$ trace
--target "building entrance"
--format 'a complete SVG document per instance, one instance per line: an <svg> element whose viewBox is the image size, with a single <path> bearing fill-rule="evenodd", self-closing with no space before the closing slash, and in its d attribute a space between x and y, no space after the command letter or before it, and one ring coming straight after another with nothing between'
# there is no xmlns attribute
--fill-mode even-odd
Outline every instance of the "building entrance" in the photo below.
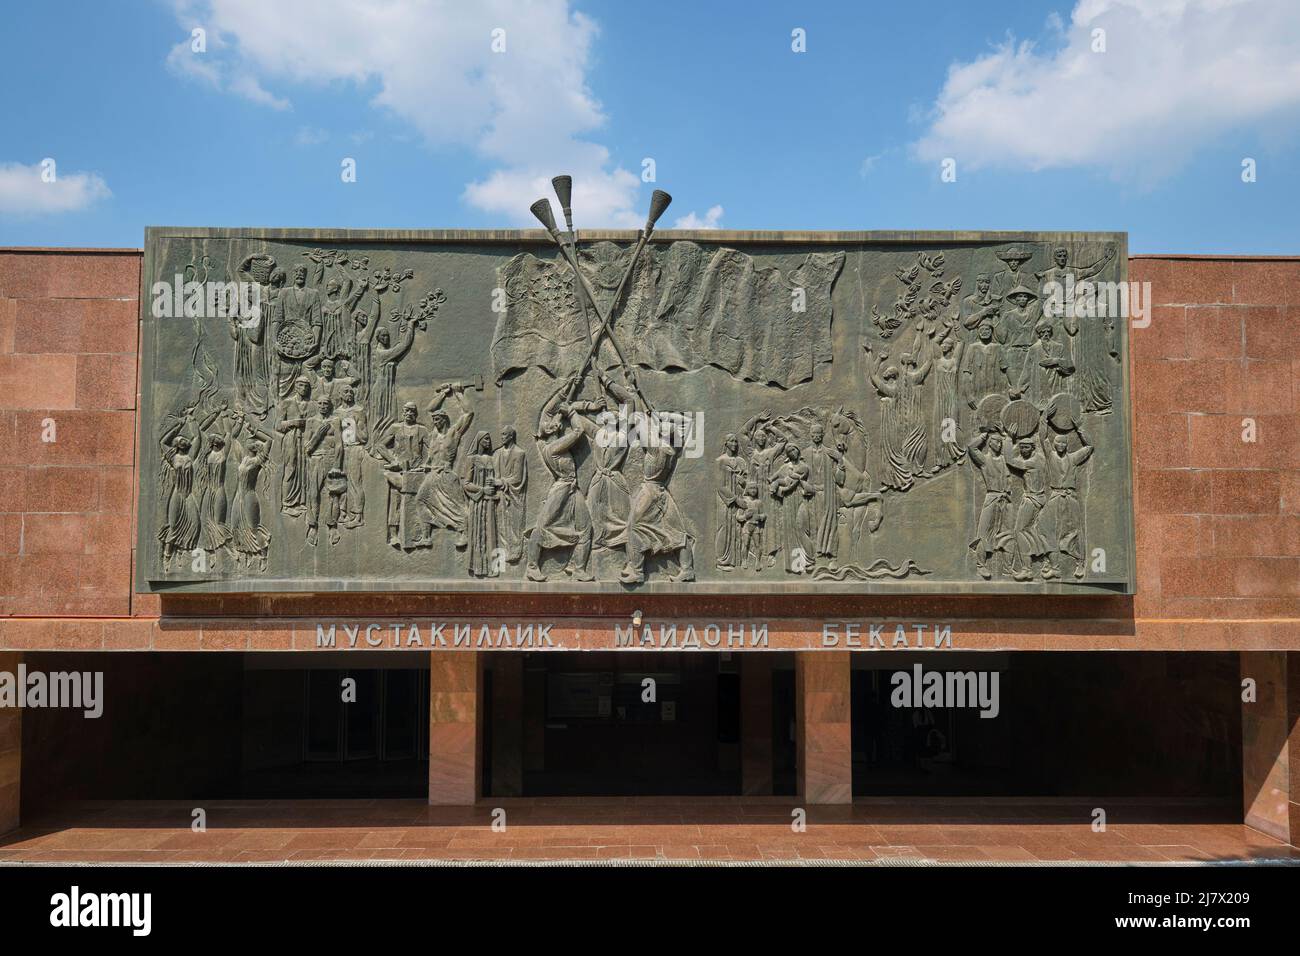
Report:
<svg viewBox="0 0 1300 956"><path fill-rule="evenodd" d="M497 666L502 655L493 655L488 686L490 720L483 741L490 755L485 793L507 796L516 787L526 796L589 795L712 795L740 793L740 712L738 655L703 653L621 653L524 654L511 681L511 668ZM505 726L518 713L519 728ZM512 756L508 739L515 741L518 757ZM517 761L514 781L506 778L513 768Z"/></svg>

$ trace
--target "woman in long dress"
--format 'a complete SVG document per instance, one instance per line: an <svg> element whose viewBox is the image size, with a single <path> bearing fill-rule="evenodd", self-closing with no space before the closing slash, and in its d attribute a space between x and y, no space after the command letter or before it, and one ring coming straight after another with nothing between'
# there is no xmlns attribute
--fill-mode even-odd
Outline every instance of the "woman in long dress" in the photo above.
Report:
<svg viewBox="0 0 1300 956"><path fill-rule="evenodd" d="M746 431L750 434L751 450L749 465L749 475L758 483L760 511L763 519L759 523L767 528L762 536L765 560L768 567L774 566L776 554L779 550L779 536L775 531L778 522L779 502L771 492L771 479L790 440L788 436L780 432L774 422L764 421L764 423L746 425Z"/></svg>
<svg viewBox="0 0 1300 956"><path fill-rule="evenodd" d="M221 429L207 435L209 449L200 464L196 479L196 489L201 525L198 545L207 553L209 570L217 570L217 555L231 541L231 533L227 524L228 500L226 485L227 465L230 453L231 432L228 417L228 410L224 405L217 416Z"/></svg>
<svg viewBox="0 0 1300 956"><path fill-rule="evenodd" d="M940 355L935 364L935 422L934 433L937 437L936 468L943 468L964 458L965 450L959 435L960 415L959 376L963 345L951 331L940 342Z"/></svg>
<svg viewBox="0 0 1300 956"><path fill-rule="evenodd" d="M380 320L382 308L379 292L375 292L373 305L369 314L359 310L353 312L353 317L355 332L350 365L351 373L357 384L356 398L367 411L373 416L373 408L370 401L373 379L373 370L371 362L372 343ZM361 282L362 291L368 287L368 280L363 278Z"/></svg>
<svg viewBox="0 0 1300 956"><path fill-rule="evenodd" d="M500 484L496 476L492 440L488 431L480 430L475 436L467 462L463 486L468 503L467 526L469 573L477 577L494 577L499 575L502 561L498 560L498 535L496 509Z"/></svg>
<svg viewBox="0 0 1300 956"><path fill-rule="evenodd" d="M927 411L924 407L922 387L932 366L931 360L927 360L918 367L915 357L905 353L902 357L903 368L899 381L898 411L903 432L900 450L907 461L910 474L916 476L925 475L929 452L929 424Z"/></svg>
<svg viewBox="0 0 1300 956"><path fill-rule="evenodd" d="M259 418L265 418L270 408L270 392L271 370L267 338L273 314L274 305L270 274L275 262L270 256L255 254L246 257L237 269L241 281L256 283L258 292L258 315L251 323L242 315L231 318L230 334L235 343L235 367L234 373L237 401Z"/></svg>
<svg viewBox="0 0 1300 956"><path fill-rule="evenodd" d="M300 376L294 383L294 392L280 404L280 421L275 428L281 435L281 477L280 494L281 510L286 516L297 517L306 511L306 486L307 458L303 440L307 420L312 414L310 403L310 381Z"/></svg>
<svg viewBox="0 0 1300 956"><path fill-rule="evenodd" d="M913 485L913 479L908 460L903 453L904 428L899 404L900 388L900 371L896 365L885 365L885 357L882 356L871 376L871 382L877 393L879 405L880 435L876 445L877 453L875 472L882 488L906 491Z"/></svg>
<svg viewBox="0 0 1300 956"><path fill-rule="evenodd" d="M397 392L396 381L397 365L412 347L416 324L412 322L407 324L401 340L395 345L390 345L389 329L379 329L376 335L376 345L371 355L372 371L370 413L373 426L371 434L382 436L397 419Z"/></svg>
<svg viewBox="0 0 1300 956"><path fill-rule="evenodd" d="M354 339L348 328L349 317L365 290L365 285L359 285L354 292L352 278L345 276L331 275L326 284L326 293L322 308L323 329L319 354L324 358L333 359L344 358L351 361Z"/></svg>
<svg viewBox="0 0 1300 956"><path fill-rule="evenodd" d="M244 566L250 568L256 563L258 571L265 571L270 539L269 531L262 522L262 505L259 492L259 480L270 453L273 436L257 428L246 418L244 425L253 437L246 447L237 467L236 491L231 511L232 545Z"/></svg>
<svg viewBox="0 0 1300 956"><path fill-rule="evenodd" d="M720 486L718 492L720 508L716 541L717 567L722 570L731 570L740 566L744 556L742 550L742 530L739 514L747 477L747 462L739 453L739 443L736 434L728 434L724 440L724 453L716 459L720 469Z"/></svg>
<svg viewBox="0 0 1300 956"><path fill-rule="evenodd" d="M785 570L791 573L804 573L813 570L813 547L811 525L808 509L808 501L814 493L809 481L810 467L801 460L799 448L793 444L786 448L787 460L775 472L770 482L771 491L780 501L779 527L778 531L780 544L785 554Z"/></svg>
<svg viewBox="0 0 1300 956"><path fill-rule="evenodd" d="M215 413L195 429L192 408L187 409L183 418L165 431L160 441L162 457L166 521L157 534L163 548L163 571L168 570L174 557L192 551L198 542L201 526L198 500L194 494L194 462L202 453L202 433L215 419ZM194 440L182 432L187 428L195 434ZM193 440L199 445L194 454L190 455Z"/></svg>

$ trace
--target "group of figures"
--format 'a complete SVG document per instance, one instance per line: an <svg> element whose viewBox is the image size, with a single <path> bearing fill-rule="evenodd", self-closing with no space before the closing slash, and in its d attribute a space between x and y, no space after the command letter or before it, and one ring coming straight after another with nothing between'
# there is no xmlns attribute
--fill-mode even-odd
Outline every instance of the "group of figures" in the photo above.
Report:
<svg viewBox="0 0 1300 956"><path fill-rule="evenodd" d="M672 432L642 452L640 482L627 481L628 443L605 439L597 419L623 405L650 416L629 369L622 384L601 373L597 398L580 399L581 376L567 379L542 406L534 435L537 453L552 480L534 523L526 523L528 457L511 425L502 428L496 445L489 431L479 430L461 453L475 414L465 394L484 383L448 383L434 388L425 425L416 401L397 406L397 367L445 298L440 291L422 297L417 307L393 310L385 323L382 296L413 276L412 271L350 275L366 268L368 260L318 251L307 254L316 267L296 266L289 281L270 256L255 253L238 264L237 275L261 285L260 311L252 322L232 317L234 405L221 400L216 365L204 356L201 336L193 351L198 397L187 401L161 425L160 540L163 570L214 573L224 570L265 571L272 535L262 515L269 502L284 518L303 521L307 545L335 544L366 523L366 473L379 468L387 491L385 518L387 544L406 554L435 548L445 532L472 577L496 577L526 558L526 578L546 581L545 559L551 551L567 551L564 571L579 581L593 581L592 549L625 551L620 582L644 582L648 557L664 556L676 562L675 580L694 580L694 537L667 487L693 421L686 414L654 413ZM586 489L580 487L575 453L583 443L595 467ZM237 463L232 502L227 466L232 453Z"/></svg>
<svg viewBox="0 0 1300 956"><path fill-rule="evenodd" d="M920 255L910 271L897 273L909 290L896 304L892 322L880 327L882 343L867 342L870 384L878 400L879 424L875 468L881 487L905 493L918 478L930 477L963 460L966 451L961 436L973 433L991 408L981 404L991 397L1027 401L1041 410L1060 392L1072 396L1085 413L1108 415L1112 406L1112 382L1118 370L1119 352L1113 317L1078 319L1074 308L1054 310L1051 298L1032 287L1072 289L1099 273L1116 255L1112 246L1097 260L1082 266L1070 263L1068 249L1058 246L1052 253L1053 266L1029 276L1020 271L1033 254L1026 247L1014 246L996 252L1007 268L999 274L978 274L975 291L957 301L962 280L942 281L942 254ZM934 280L931 296L919 296L926 272Z"/></svg>
<svg viewBox="0 0 1300 956"><path fill-rule="evenodd" d="M552 480L529 538L526 577L534 582L548 579L541 564L546 553L560 548L569 555L563 570L581 582L595 580L591 559L593 549L624 552L625 559L617 580L631 586L646 581L648 557L660 557L677 564L670 578L678 582L695 581L694 551L696 538L669 488L681 454L691 439L693 420L689 414L660 410L652 412L638 389L635 374L624 366L622 383L604 373L596 373L600 393L595 399L576 399L583 383L580 375L569 377L544 403L537 422L536 447ZM610 425L616 408L629 409L638 420L654 420L659 430L650 441L634 443L641 462L640 481L633 487L626 476L633 444ZM594 468L586 489L581 487L575 452L585 443Z"/></svg>
<svg viewBox="0 0 1300 956"><path fill-rule="evenodd" d="M418 404L409 401L403 404L401 420L389 427L374 450L382 462L387 489L387 538L389 545L404 552L434 548L438 531L450 535L456 549L466 554L468 573L478 577L498 577L506 563L518 562L522 552L524 502L528 476L526 454L518 446L514 427L503 427L496 446L489 431L480 429L473 437L463 463L458 465L462 443L475 415L466 398L466 383L450 383L439 386L427 408L431 418L428 427L420 422ZM449 398L455 404L455 419L443 408Z"/></svg>
<svg viewBox="0 0 1300 956"><path fill-rule="evenodd" d="M1009 415L1005 427L986 426L968 448L971 464L979 473L985 490L970 545L979 575L986 580L1003 573L1018 581L1033 580L1036 567L1044 581L1058 578L1068 571L1079 581L1087 571L1083 553L1084 509L1079 495L1084 466L1095 450L1078 421L1078 406L1063 392L1042 413L1031 434L1024 434L1024 421Z"/></svg>
<svg viewBox="0 0 1300 956"><path fill-rule="evenodd" d="M422 297L416 305L391 309L385 318L383 295L396 295L413 271L369 270L369 258L313 249L289 273L264 252L247 255L227 276L257 287L257 310L250 316L234 313L227 318L233 349L232 405L220 399L219 367L204 348L202 327L197 321L193 356L196 398L191 391L161 425L161 490L163 522L158 533L163 567L209 572L222 570L224 554L247 571L266 571L271 534L262 514L268 502L287 518L304 520L306 543L316 546L322 522L330 545L339 544L344 529L360 528L365 522L365 461L389 467L397 427L397 367L446 297L439 289ZM207 281L210 264L206 258L185 268L185 280ZM226 480L230 455L238 461L232 497Z"/></svg>
<svg viewBox="0 0 1300 956"><path fill-rule="evenodd" d="M683 302L715 320L675 353L647 331L631 347L663 360L628 360L609 334L618 361L605 361L581 299L566 306L571 331L539 339L551 300L520 295L492 341L500 388L514 388L499 373L543 360L578 372L553 374L550 394L535 392L524 413L535 427L521 445L510 415L474 432L474 398L484 379L423 385L407 372L399 399L398 369L447 298L438 289L409 304L401 289L415 270L371 269L368 256L314 249L288 271L264 252L233 258L226 274L259 287L257 315L229 317L230 360L213 362L198 321L193 349L194 384L159 424L159 550L163 573L266 573L273 538L300 526L289 550L336 548L354 533L402 555L450 555L474 579L513 574L538 583L560 574L587 583L602 573L632 587L658 575L679 583L696 580L697 527L679 505L671 484L698 425L696 415L650 408L637 381L636 368L702 369L737 300L720 287L729 275L750 303L784 274L691 245L659 256L653 277L674 295L632 297L624 312L665 322ZM707 463L696 481L714 483L700 517L712 515L713 565L723 574L768 572L842 581L929 574L914 561L862 549L892 511L942 476L969 473L978 492L970 507L969 559L980 577L1025 581L1086 576L1084 498L1094 451L1093 418L1110 414L1120 352L1114 321L1048 309L1047 284L1073 287L1105 270L1116 250L1075 263L1071 249L1055 247L1045 270L1030 272L1031 249L1013 245L993 252L1004 268L976 275L972 292L962 296L963 277L946 277L943 252L923 253L893 275L904 287L891 311L862 317L865 349L854 402L759 413L722 439L710 480ZM831 285L844 260L839 255L805 259L798 268L823 277L814 329L829 328ZM811 342L781 391L805 382L829 357L829 346L809 332ZM630 443L608 423L626 415L653 422L658 440ZM728 372L753 387L776 388L780 380L748 359ZM385 497L382 527L367 511L367 487ZM527 288L558 282L562 270L547 263ZM530 459L548 482L529 499ZM504 267L507 280L531 262L518 256ZM617 295L604 303L613 327Z"/></svg>
<svg viewBox="0 0 1300 956"><path fill-rule="evenodd" d="M723 571L742 569L761 571L779 564L790 574L835 574L840 553L861 539L863 528L875 532L882 519L880 490L873 487L865 461L867 433L856 413L804 407L794 414L777 417L766 411L747 422L741 432L725 435L723 453L717 458L719 511L716 535L716 566ZM898 569L882 561L859 571L862 577L906 576L909 568Z"/></svg>
<svg viewBox="0 0 1300 956"><path fill-rule="evenodd" d="M1021 270L1033 253L1022 246L996 251L1006 270L977 276L975 292L960 298L961 278L944 279L944 254L919 253L913 265L894 274L907 289L887 316L873 309L874 333L866 344L866 393L876 404L870 428L853 412L807 409L775 421L766 415L747 424L742 435L727 434L718 465L717 568L724 571L775 566L779 556L787 573L867 577L928 573L911 562L898 568L880 559L867 568L843 560L841 553L882 522L884 502L967 462L979 475L986 493L974 509L971 551L977 573L986 580L998 575L1021 581L1085 576L1081 477L1094 449L1082 427L1086 415L1108 415L1120 353L1113 318L1079 318L1075 310L1051 308L1049 295L1029 287L1076 289L1114 260L1113 246L1087 265L1072 264L1066 247L1054 248L1049 268L1026 276ZM851 533L846 541L841 530L849 517Z"/></svg>

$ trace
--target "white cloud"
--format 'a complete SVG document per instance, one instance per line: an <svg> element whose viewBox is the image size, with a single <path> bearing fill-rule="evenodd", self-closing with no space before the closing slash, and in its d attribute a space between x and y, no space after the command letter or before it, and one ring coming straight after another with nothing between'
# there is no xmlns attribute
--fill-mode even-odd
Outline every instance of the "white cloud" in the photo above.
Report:
<svg viewBox="0 0 1300 956"><path fill-rule="evenodd" d="M954 64L928 118L929 130L912 146L919 159L936 162L951 156L965 169L992 166L1035 170L1089 166L1120 175L1152 180L1182 164L1196 148L1231 131L1257 127L1300 105L1300 7L1294 0L1078 0L1067 26L1056 19L1047 25L1059 42L1054 52L1041 52L1034 43L1012 41L969 63ZM1105 52L1094 52L1094 30L1105 30Z"/></svg>
<svg viewBox="0 0 1300 956"><path fill-rule="evenodd" d="M859 172L860 177L865 178L873 171L884 154L874 154L863 159L860 165Z"/></svg>
<svg viewBox="0 0 1300 956"><path fill-rule="evenodd" d="M294 141L296 145L307 147L323 144L329 139L329 134L326 130L309 126L300 126L295 134Z"/></svg>
<svg viewBox="0 0 1300 956"><path fill-rule="evenodd" d="M288 99L275 96L263 88L255 77L227 58L229 46L219 33L210 39L210 49L199 52L192 49L191 40L183 40L171 49L165 61L168 67L179 75L200 81L216 89L236 94L258 104L281 111L290 109L292 105ZM190 7L190 3L180 2L177 8Z"/></svg>
<svg viewBox="0 0 1300 956"><path fill-rule="evenodd" d="M589 151L586 155L576 155L561 167L574 177L572 203L576 225L580 228L639 228L646 217L632 208L640 183L639 177L624 169L605 170L606 149L588 143ZM552 190L550 172L530 166L497 170L484 180L472 183L465 188L464 197L474 206L513 219L520 219L530 226L537 226L527 209L537 198L550 197L557 219L560 215L560 208ZM521 207L527 219L518 215Z"/></svg>
<svg viewBox="0 0 1300 956"><path fill-rule="evenodd" d="M489 173L463 190L467 202L522 224L531 223L527 206L547 190L551 176L564 171L575 178L575 211L579 227L636 225L640 178L612 163L607 149L589 138L606 120L586 81L597 24L562 0L310 0L175 0L178 21L186 31L199 24L208 30L208 60L189 72L218 87L273 105L289 105L282 91L289 84L329 85L348 84L373 93L371 103L412 126L428 145L472 148L492 165ZM504 29L505 52L493 52L493 30ZM168 60L190 58L188 40Z"/></svg>
<svg viewBox="0 0 1300 956"><path fill-rule="evenodd" d="M291 106L289 100L273 95L262 87L256 78L250 75L242 73L231 78L228 84L230 91L242 96L256 103L278 110L288 110Z"/></svg>
<svg viewBox="0 0 1300 956"><path fill-rule="evenodd" d="M699 217L697 213L693 210L685 216L679 217L675 222L673 228L685 230L711 230L721 228L721 218L725 212L721 205L714 205L708 209L703 218Z"/></svg>
<svg viewBox="0 0 1300 956"><path fill-rule="evenodd" d="M79 211L99 200L112 196L108 186L99 174L86 172L60 173L56 163L54 181L47 182L42 176L43 168L41 164L0 163L0 213L17 216L32 216Z"/></svg>
<svg viewBox="0 0 1300 956"><path fill-rule="evenodd" d="M197 53L191 50L191 40L185 40L175 45L170 51L165 61L168 67L179 75L204 81L215 89L222 88L222 77L215 59L206 53Z"/></svg>

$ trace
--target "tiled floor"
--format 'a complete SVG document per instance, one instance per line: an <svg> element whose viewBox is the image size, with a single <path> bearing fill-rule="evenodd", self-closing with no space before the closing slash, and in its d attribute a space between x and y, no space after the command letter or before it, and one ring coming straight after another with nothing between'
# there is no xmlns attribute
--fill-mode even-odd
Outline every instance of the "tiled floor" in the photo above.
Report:
<svg viewBox="0 0 1300 956"><path fill-rule="evenodd" d="M1248 861L1300 859L1300 851L1232 821L1228 811L1185 802L878 799L840 808L810 808L804 832L792 830L793 797L771 798L616 798L492 799L472 808L431 808L418 801L212 801L205 805L207 832L191 831L193 804L177 802L83 803L38 820L0 838L0 862L208 862L239 863L333 861L496 860L818 861L899 862L949 861L1092 862ZM1093 809L1100 806L1108 813L1105 832L1091 829ZM492 830L494 807L505 809L505 831Z"/></svg>

